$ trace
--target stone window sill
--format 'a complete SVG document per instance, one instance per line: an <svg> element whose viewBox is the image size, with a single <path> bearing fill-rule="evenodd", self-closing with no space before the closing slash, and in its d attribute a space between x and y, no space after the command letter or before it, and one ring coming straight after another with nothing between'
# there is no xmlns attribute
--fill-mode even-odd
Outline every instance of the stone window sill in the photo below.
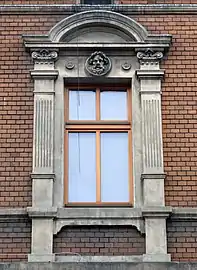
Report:
<svg viewBox="0 0 197 270"><path fill-rule="evenodd" d="M143 255L124 256L82 256L79 254L68 254L68 256L67 257L65 253L64 257L57 254L55 254L55 262L59 262L74 263L72 262L79 263L91 263L89 262L96 263L112 263L131 262L142 262L143 260Z"/></svg>
<svg viewBox="0 0 197 270"><path fill-rule="evenodd" d="M59 208L57 211L57 219L55 222L54 230L54 234L56 234L60 231L62 227L72 225L83 225L81 226L90 225L105 225L109 226L124 225L128 225L135 226L140 232L144 232L144 223L141 210L136 208L98 208L75 208Z"/></svg>
<svg viewBox="0 0 197 270"><path fill-rule="evenodd" d="M67 226L78 226L102 225L109 226L128 225L136 227L141 233L144 233L144 220L142 214L142 210L139 208L107 208L103 207L95 208L87 208L81 207L73 208L75 207L63 208L57 208L53 207L44 209L45 208L37 208L29 207L27 210L29 217L39 218L43 217L48 218L54 218L54 234L56 234L60 231L62 227Z"/></svg>

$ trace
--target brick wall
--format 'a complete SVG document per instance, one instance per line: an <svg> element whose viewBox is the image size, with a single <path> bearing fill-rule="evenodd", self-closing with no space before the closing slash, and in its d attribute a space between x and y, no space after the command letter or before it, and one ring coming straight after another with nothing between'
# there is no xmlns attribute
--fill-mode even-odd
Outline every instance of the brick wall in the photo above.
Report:
<svg viewBox="0 0 197 270"><path fill-rule="evenodd" d="M168 247L168 253L170 253L173 261L197 261L197 221L168 221L167 227Z"/></svg>
<svg viewBox="0 0 197 270"><path fill-rule="evenodd" d="M33 83L30 77L29 70L33 68L29 54L26 52L22 42L22 34L35 33L39 34L48 32L53 25L61 19L61 16L36 16L32 15L22 16L10 16L0 16L0 165L0 203L1 207L24 207L31 204L31 183L30 176L32 165L32 140L33 118Z"/></svg>
<svg viewBox="0 0 197 270"><path fill-rule="evenodd" d="M197 30L197 16L183 15L173 15L159 16L151 15L153 16L133 17L139 22L147 28L151 33L164 33L173 35L172 45L170 51L161 68L165 68L165 78L162 84L162 107L163 129L164 160L165 172L167 175L165 182L165 188L166 204L172 206L197 207L197 187L196 183L197 175L197 160L196 156L197 134L197 90L196 86L197 80Z"/></svg>
<svg viewBox="0 0 197 270"><path fill-rule="evenodd" d="M165 185L166 205L197 207L197 160L196 156L197 146L197 87L197 15L141 15L132 17L147 28L151 33L172 34L173 38L172 46L169 53L162 66L166 71L165 79L162 85L162 109L165 171L167 175ZM21 35L29 33L36 34L46 33L59 21L65 16L56 15L44 16L35 14L31 15L0 15L0 143L0 207L25 207L31 205L31 183L30 176L32 163L33 92L33 85L29 73L32 68L32 62L22 43ZM112 254L122 255L135 254L142 254L144 247L144 238L131 228L120 228L116 230L103 227L99 228L95 227L82 227L80 228L64 228L54 239L54 252L79 252L83 254L107 255ZM196 259L196 250L194 245L197 240L194 235L195 227L188 222L187 226L172 222L168 227L168 248L174 260L191 260ZM29 232L18 238L9 236L12 232L6 233L6 237L2 237L3 240L10 241L1 256L2 260L26 259L24 253L29 253ZM26 224L23 230L30 230L29 224L24 221L18 222L14 219L9 221L9 226L5 225L4 229L8 229L15 224ZM197 3L197 1L191 1L166 0L165 3ZM24 0L7 1L0 1L0 3L18 3L29 3ZM42 0L34 1L28 1L32 4L50 2ZM49 3L66 3L66 1L54 0ZM4 253L15 254L19 251L20 255L8 255ZM24 236L25 247L21 247L22 242ZM132 3L145 3L145 1L136 1ZM104 236L96 237L97 232ZM92 232L93 237L85 235ZM162 3L162 0L157 0L157 3ZM99 241L93 242L94 237ZM13 233L17 226L13 227ZM112 236L106 236L110 232ZM113 238L119 241L113 242ZM3 229L1 233L5 236ZM69 234L74 235L70 238ZM173 231L175 227L177 231Z"/></svg>
<svg viewBox="0 0 197 270"><path fill-rule="evenodd" d="M5 262L26 261L27 259L27 254L30 253L31 237L31 223L27 218L23 217L14 217L10 218L6 217L0 217L0 262Z"/></svg>
<svg viewBox="0 0 197 270"><path fill-rule="evenodd" d="M96 226L84 226L78 227L64 227L54 238L54 253L68 253L69 256L71 252L72 253L78 253L81 255L142 255L145 251L145 238L138 232L136 228L123 226L116 227L112 226L104 226L100 227Z"/></svg>
<svg viewBox="0 0 197 270"><path fill-rule="evenodd" d="M174 206L197 206L197 188L195 179L197 175L197 161L195 157L197 141L197 129L196 110L197 92L196 88L197 74L196 50L197 42L197 16L163 15L151 16L132 16L152 33L168 33L173 35L173 43L167 58L163 63L166 73L162 88L163 92L162 101L164 152L165 171L167 174L167 178L165 182L166 194L166 204ZM29 71L32 67L32 63L28 54L23 47L21 35L27 33L47 33L47 31L65 16L54 15L48 16L35 15L21 16L7 16L0 17L0 56L1 74L0 81L1 85L0 92L0 160L1 164L0 171L0 201L2 206L7 207L11 206L14 207L30 205L31 199L31 182L29 176L31 172L32 144L33 94L32 95L33 84L30 78Z"/></svg>

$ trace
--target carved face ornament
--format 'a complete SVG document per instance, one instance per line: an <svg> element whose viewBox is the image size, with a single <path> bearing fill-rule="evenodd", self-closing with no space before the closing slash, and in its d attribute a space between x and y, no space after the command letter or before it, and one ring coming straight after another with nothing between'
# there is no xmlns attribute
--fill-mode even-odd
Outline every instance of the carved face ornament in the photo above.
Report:
<svg viewBox="0 0 197 270"><path fill-rule="evenodd" d="M104 53L100 52L94 52L86 61L85 67L88 72L92 75L97 76L102 76L106 74L110 71L111 67L111 62L110 60Z"/></svg>

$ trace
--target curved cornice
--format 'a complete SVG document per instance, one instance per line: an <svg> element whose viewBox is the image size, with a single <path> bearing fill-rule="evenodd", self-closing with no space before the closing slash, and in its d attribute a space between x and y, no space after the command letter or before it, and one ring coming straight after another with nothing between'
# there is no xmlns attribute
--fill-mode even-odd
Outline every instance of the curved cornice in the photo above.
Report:
<svg viewBox="0 0 197 270"><path fill-rule="evenodd" d="M147 39L148 33L145 28L134 20L122 14L110 11L102 10L92 10L90 11L86 11L79 13L77 13L64 19L54 26L49 33L49 39L53 42L58 42L63 40L65 36L68 36L72 32L85 27L89 25L106 25L113 28L120 30L129 36L137 42L141 42Z"/></svg>

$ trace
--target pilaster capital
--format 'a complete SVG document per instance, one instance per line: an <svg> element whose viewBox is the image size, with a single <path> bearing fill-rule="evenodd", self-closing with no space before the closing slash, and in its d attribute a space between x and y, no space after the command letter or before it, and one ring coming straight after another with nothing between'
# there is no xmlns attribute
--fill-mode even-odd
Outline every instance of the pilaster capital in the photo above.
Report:
<svg viewBox="0 0 197 270"><path fill-rule="evenodd" d="M147 65L151 64L154 65L158 65L161 60L162 60L164 55L161 49L160 51L150 48L148 48L144 50L140 50L138 51L137 49L137 57L141 65Z"/></svg>
<svg viewBox="0 0 197 270"><path fill-rule="evenodd" d="M58 56L58 51L53 49L54 50L48 49L42 48L44 49L40 49L32 50L31 55L32 58L34 62L55 62L57 60Z"/></svg>
<svg viewBox="0 0 197 270"><path fill-rule="evenodd" d="M55 61L58 59L58 49L48 48L37 48L35 49L33 48L30 50L32 59L34 63L34 70L53 70L54 68Z"/></svg>

